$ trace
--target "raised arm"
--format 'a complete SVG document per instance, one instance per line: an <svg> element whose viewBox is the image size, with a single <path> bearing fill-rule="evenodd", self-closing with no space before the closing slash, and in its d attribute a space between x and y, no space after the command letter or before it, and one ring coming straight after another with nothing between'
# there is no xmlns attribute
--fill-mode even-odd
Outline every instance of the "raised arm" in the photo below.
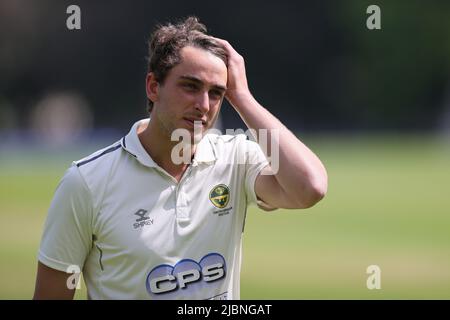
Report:
<svg viewBox="0 0 450 320"><path fill-rule="evenodd" d="M244 60L227 41L216 38L225 48L228 54L228 78L226 98L240 115L248 127L255 130L268 129L267 141L271 141L271 130L275 129L278 133L279 165L275 174L267 175L273 170L267 166L256 179L255 190L258 198L270 206L277 208L307 208L312 206L322 199L327 191L327 173L324 166L317 156L274 116L257 102L250 92L247 81ZM270 143L267 152L271 155ZM261 144L259 137L257 142Z"/></svg>

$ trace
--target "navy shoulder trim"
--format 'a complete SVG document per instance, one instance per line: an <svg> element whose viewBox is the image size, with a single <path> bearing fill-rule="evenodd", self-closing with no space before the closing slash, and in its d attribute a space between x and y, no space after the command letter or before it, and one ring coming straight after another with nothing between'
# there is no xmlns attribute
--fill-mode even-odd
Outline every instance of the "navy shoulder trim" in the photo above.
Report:
<svg viewBox="0 0 450 320"><path fill-rule="evenodd" d="M121 146L119 143L118 145L111 147L107 149L100 154L89 159L83 161L77 164L77 167L79 167L90 162L95 160L103 156L104 155L114 151L120 148Z"/></svg>

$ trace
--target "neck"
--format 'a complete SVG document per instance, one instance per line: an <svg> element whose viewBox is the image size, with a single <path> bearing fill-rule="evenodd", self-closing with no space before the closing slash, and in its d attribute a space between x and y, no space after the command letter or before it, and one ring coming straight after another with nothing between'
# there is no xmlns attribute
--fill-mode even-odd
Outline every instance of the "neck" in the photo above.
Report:
<svg viewBox="0 0 450 320"><path fill-rule="evenodd" d="M179 181L189 165L185 163L177 164L174 163L171 156L173 148L181 142L177 141L172 141L169 133L161 127L157 120L153 118L151 118L147 126L142 126L138 127L137 131L139 139L144 148L153 160L162 168L171 175L178 181ZM195 151L195 144L190 149L190 153L187 157L191 159Z"/></svg>

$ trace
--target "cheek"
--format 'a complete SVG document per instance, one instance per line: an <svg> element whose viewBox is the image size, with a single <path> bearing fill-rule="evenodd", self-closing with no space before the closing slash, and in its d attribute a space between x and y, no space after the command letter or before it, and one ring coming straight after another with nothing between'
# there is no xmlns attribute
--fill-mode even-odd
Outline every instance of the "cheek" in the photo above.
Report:
<svg viewBox="0 0 450 320"><path fill-rule="evenodd" d="M175 93L173 96L174 100L175 100L182 103L190 102L194 102L196 98L195 99L195 94L189 92L181 88L177 88L174 92Z"/></svg>
<svg viewBox="0 0 450 320"><path fill-rule="evenodd" d="M221 105L221 101L220 101L216 103L212 103L214 104L210 105L210 109L208 113L209 113L210 118L213 118L220 110Z"/></svg>
<svg viewBox="0 0 450 320"><path fill-rule="evenodd" d="M169 94L165 96L163 109L164 107L164 112L170 114L179 113L180 109L187 104L189 100L189 96L188 96L184 93L178 90L174 90Z"/></svg>
<svg viewBox="0 0 450 320"><path fill-rule="evenodd" d="M211 108L215 110L219 110L220 109L223 102L223 97L222 99L218 99L211 101Z"/></svg>

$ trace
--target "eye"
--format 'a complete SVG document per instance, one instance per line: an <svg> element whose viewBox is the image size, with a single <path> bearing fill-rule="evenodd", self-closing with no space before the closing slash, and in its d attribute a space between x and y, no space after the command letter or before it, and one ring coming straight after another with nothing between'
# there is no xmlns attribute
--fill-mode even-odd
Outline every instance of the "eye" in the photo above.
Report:
<svg viewBox="0 0 450 320"><path fill-rule="evenodd" d="M210 96L215 99L220 99L222 96L222 92L217 90L214 90L210 91Z"/></svg>
<svg viewBox="0 0 450 320"><path fill-rule="evenodd" d="M189 91L196 91L198 88L196 84L192 83L184 83L183 86L185 88Z"/></svg>

